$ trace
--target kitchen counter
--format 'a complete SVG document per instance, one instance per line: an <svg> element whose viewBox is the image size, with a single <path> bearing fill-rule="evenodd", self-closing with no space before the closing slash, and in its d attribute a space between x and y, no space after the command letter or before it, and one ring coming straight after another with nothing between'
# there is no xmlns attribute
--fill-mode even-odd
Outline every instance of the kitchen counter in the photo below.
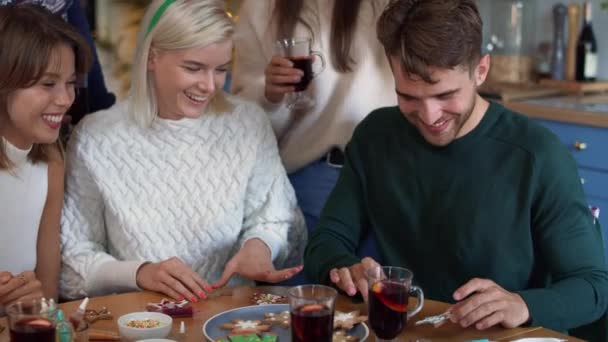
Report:
<svg viewBox="0 0 608 342"><path fill-rule="evenodd" d="M608 128L608 94L595 94L597 95L577 96L557 96L532 99L506 101L502 104L510 109L535 118L551 120L583 125Z"/></svg>

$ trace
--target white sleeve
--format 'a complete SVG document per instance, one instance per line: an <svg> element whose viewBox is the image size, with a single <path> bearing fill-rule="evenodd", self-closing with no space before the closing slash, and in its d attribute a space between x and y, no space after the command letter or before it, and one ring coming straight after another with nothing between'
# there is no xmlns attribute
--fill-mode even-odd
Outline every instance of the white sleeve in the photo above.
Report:
<svg viewBox="0 0 608 342"><path fill-rule="evenodd" d="M245 0L241 7L234 37L235 51L235 57L232 75L231 92L248 99L258 104L268 113L274 131L277 137L281 138L288 128L292 119L292 113L286 106L284 102L272 103L267 100L264 93L265 87L265 70L273 55L272 31L269 26L271 22L271 15L273 11L274 1Z"/></svg>
<svg viewBox="0 0 608 342"><path fill-rule="evenodd" d="M295 194L279 156L276 140L269 123L263 113L250 113L255 116L257 150L255 164L249 177L246 193L243 228L241 239L241 245L249 239L258 238L265 242L271 251L275 267L282 268L301 264L302 257L306 241L306 230L303 216L297 205Z"/></svg>
<svg viewBox="0 0 608 342"><path fill-rule="evenodd" d="M104 220L104 207L103 198L86 159L87 146L96 145L87 142L87 136L76 129L71 137L66 156L66 188L63 213L61 221L62 227L61 237L62 251L62 268L60 280L60 292L62 297L69 298L79 298L85 296L94 296L117 292L133 291L138 289L135 275L143 261L119 261L107 252L106 226Z"/></svg>

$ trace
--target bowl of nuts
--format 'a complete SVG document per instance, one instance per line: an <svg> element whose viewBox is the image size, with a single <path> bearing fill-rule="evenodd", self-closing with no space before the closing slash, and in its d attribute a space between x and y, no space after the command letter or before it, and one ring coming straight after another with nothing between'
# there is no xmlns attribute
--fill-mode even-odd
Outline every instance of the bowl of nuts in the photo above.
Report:
<svg viewBox="0 0 608 342"><path fill-rule="evenodd" d="M128 340L138 340L154 338L163 338L169 335L172 327L172 318L166 314L154 312L135 312L120 316L117 320L120 336Z"/></svg>

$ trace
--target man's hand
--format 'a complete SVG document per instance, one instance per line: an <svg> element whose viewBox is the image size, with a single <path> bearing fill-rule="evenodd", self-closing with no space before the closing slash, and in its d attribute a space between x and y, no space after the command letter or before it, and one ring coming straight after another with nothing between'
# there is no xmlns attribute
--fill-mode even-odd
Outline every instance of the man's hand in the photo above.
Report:
<svg viewBox="0 0 608 342"><path fill-rule="evenodd" d="M303 73L301 70L293 67L293 62L284 57L274 56L268 65L265 71L265 96L268 101L275 103L279 102L283 99L284 95L295 91L295 85L301 80Z"/></svg>
<svg viewBox="0 0 608 342"><path fill-rule="evenodd" d="M271 283L275 283L289 279L301 271L304 266L298 266L281 270L276 270L271 259L271 252L267 245L259 239L255 238L247 241L241 248L228 262L220 279L211 286L217 288L225 286L234 274L238 274L248 279L253 280Z"/></svg>
<svg viewBox="0 0 608 342"><path fill-rule="evenodd" d="M338 269L335 268L330 271L330 276L331 282L335 284L339 288L344 291L350 296L354 296L359 291L367 303L368 291L368 284L365 273L369 269L380 265L370 257L365 257L362 261L349 267L345 267Z"/></svg>
<svg viewBox="0 0 608 342"><path fill-rule="evenodd" d="M8 279L7 272L3 272L0 274L0 305L7 306L19 301L25 301L39 299L43 297L42 286L41 282L36 277L35 273L31 271L27 271L15 276L4 282L1 281Z"/></svg>
<svg viewBox="0 0 608 342"><path fill-rule="evenodd" d="M527 305L519 294L509 292L490 280L476 278L469 281L454 292L453 298L459 302L452 306L450 320L464 327L474 325L477 329L482 330L493 326L499 324L506 328L512 328L517 327L525 323L529 320L529 313Z"/></svg>
<svg viewBox="0 0 608 342"><path fill-rule="evenodd" d="M148 263L143 265L138 269L136 277L137 284L140 288L162 293L171 297L179 301L186 299L192 302L198 302L198 298L205 299L206 295L205 291L209 292L213 290L203 279L179 258L174 257L158 263Z"/></svg>

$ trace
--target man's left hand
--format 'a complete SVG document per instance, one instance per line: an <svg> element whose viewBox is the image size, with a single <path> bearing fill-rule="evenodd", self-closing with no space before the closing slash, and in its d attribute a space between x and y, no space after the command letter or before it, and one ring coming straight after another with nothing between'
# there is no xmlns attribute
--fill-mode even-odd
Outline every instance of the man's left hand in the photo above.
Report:
<svg viewBox="0 0 608 342"><path fill-rule="evenodd" d="M525 323L529 320L529 311L527 305L519 294L509 292L490 280L474 278L456 290L453 295L454 299L459 302L452 306L450 319L451 321L464 327L468 327L474 324L477 329L482 330L499 324L506 328L512 328L517 327Z"/></svg>
<svg viewBox="0 0 608 342"><path fill-rule="evenodd" d="M235 255L229 260L219 281L211 285L215 288L222 287L227 284L230 279L234 274L238 274L247 279L271 283L275 283L289 279L301 271L304 266L298 266L281 270L276 270L272 262L270 249L264 242L259 239L255 238L247 241Z"/></svg>

